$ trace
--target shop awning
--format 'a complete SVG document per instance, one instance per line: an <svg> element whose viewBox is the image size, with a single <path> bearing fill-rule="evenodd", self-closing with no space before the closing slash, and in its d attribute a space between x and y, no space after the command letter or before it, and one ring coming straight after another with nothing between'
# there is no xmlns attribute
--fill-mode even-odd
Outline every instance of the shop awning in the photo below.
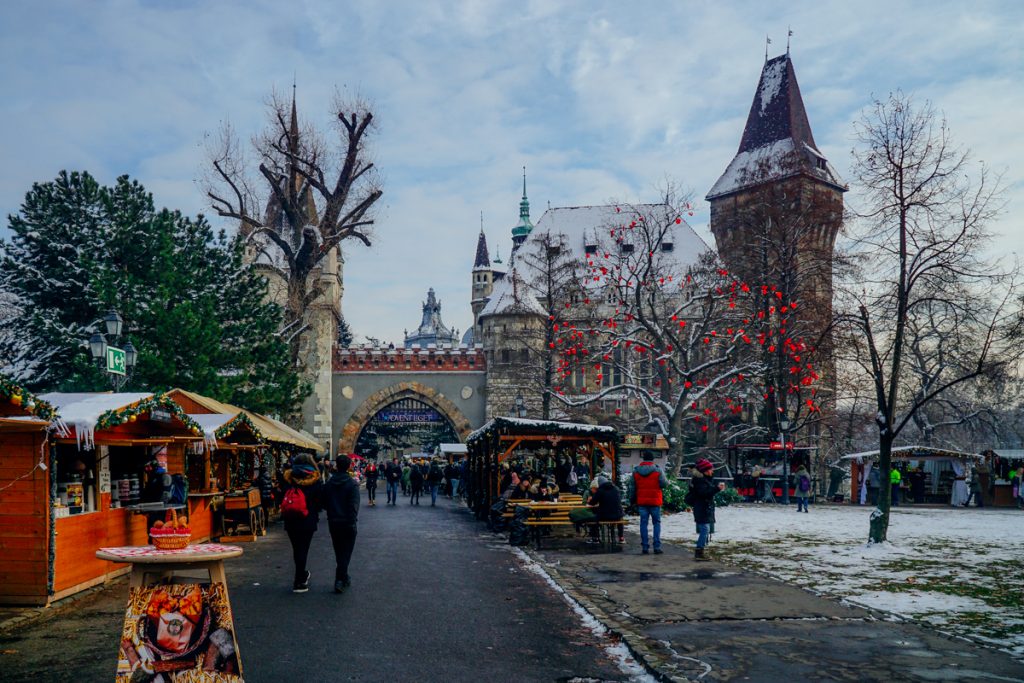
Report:
<svg viewBox="0 0 1024 683"><path fill-rule="evenodd" d="M138 439L142 441L171 440L179 436L187 439L203 435L201 427L193 420L175 403L166 396L140 392L117 392L73 393L54 392L41 395L39 399L52 405L56 414L52 423L60 436L70 437L73 430L79 448L93 448L96 431L112 430L126 423L148 416L154 423L158 422L156 415L160 412L164 413L163 423L155 434ZM116 434L116 441L130 441L136 438L129 434Z"/></svg>
<svg viewBox="0 0 1024 683"><path fill-rule="evenodd" d="M468 453L468 448L466 444L460 443L441 443L438 447L440 453L445 454L453 454L455 455Z"/></svg>
<svg viewBox="0 0 1024 683"><path fill-rule="evenodd" d="M902 460L914 460L965 459L969 458L978 459L984 459L984 456L978 454L918 445L892 447L892 458ZM879 450L874 450L842 456L841 460L875 459L879 458Z"/></svg>

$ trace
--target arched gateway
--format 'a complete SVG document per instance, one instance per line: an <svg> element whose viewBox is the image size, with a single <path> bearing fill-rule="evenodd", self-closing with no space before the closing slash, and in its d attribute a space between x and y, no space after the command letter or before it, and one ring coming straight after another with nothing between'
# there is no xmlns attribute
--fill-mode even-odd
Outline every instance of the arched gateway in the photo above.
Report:
<svg viewBox="0 0 1024 683"><path fill-rule="evenodd" d="M357 444L372 452L373 445L417 451L420 445L446 441L463 441L471 431L484 423L486 370L482 351L478 347L434 348L393 349L376 347L359 347L339 350L334 358L333 397L336 453L357 452Z"/></svg>

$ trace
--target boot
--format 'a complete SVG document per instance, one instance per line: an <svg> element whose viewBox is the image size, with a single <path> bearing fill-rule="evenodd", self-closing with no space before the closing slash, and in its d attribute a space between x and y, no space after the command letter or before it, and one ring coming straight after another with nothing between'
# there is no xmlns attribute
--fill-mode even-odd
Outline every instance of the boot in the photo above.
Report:
<svg viewBox="0 0 1024 683"><path fill-rule="evenodd" d="M705 548L695 548L694 561L709 561L710 559L705 554Z"/></svg>

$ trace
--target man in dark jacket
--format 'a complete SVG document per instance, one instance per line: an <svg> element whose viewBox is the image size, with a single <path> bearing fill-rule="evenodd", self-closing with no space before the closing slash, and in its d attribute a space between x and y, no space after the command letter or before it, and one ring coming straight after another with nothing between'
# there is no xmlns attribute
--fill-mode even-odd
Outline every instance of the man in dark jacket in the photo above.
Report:
<svg viewBox="0 0 1024 683"><path fill-rule="evenodd" d="M662 554L660 534L661 530L661 509L663 502L663 489L667 487L668 481L665 475L653 462L649 451L645 451L642 462L633 469L629 490L629 502L639 508L642 554L649 554L648 518L653 521L653 550L655 554Z"/></svg>
<svg viewBox="0 0 1024 683"><path fill-rule="evenodd" d="M427 481L430 489L431 499L431 507L436 506L436 502L439 489L444 479L443 471L438 462L432 460L427 473Z"/></svg>
<svg viewBox="0 0 1024 683"><path fill-rule="evenodd" d="M410 475L409 479L410 485L410 505L419 505L419 498L422 491L424 480L424 476L423 471L420 465L413 463L410 469Z"/></svg>
<svg viewBox="0 0 1024 683"><path fill-rule="evenodd" d="M590 508L593 508L598 522L607 522L620 521L624 518L620 491L616 485L603 476L598 478L598 488L591 498ZM587 543L600 543L598 524L591 524L591 537ZM623 527L618 525L618 539L620 543L624 543Z"/></svg>
<svg viewBox="0 0 1024 683"><path fill-rule="evenodd" d="M308 591L310 573L306 568L309 549L314 535L318 527L319 514L322 507L322 492L323 488L319 468L311 455L301 454L296 456L290 469L284 473L285 492L282 504L282 516L287 534L292 546L295 569L293 592L303 593ZM304 509L293 509L298 501Z"/></svg>
<svg viewBox="0 0 1024 683"><path fill-rule="evenodd" d="M711 527L715 520L714 512L715 508L714 498L720 488L724 488L724 484L716 487L713 481L714 466L708 459L699 459L691 473L692 477L689 490L684 501L691 506L698 536L695 551L695 560L702 561L708 560L705 554Z"/></svg>
<svg viewBox="0 0 1024 683"><path fill-rule="evenodd" d="M336 460L336 470L325 486L324 502L333 546L336 558L336 571L334 588L336 593L342 593L352 584L348 570L357 534L358 511L360 506L358 485L348 472L352 462L347 455L339 455Z"/></svg>
<svg viewBox="0 0 1024 683"><path fill-rule="evenodd" d="M399 485L402 478L402 470L398 462L397 458L393 458L386 466L384 474L386 482L387 504L392 505L396 505Z"/></svg>

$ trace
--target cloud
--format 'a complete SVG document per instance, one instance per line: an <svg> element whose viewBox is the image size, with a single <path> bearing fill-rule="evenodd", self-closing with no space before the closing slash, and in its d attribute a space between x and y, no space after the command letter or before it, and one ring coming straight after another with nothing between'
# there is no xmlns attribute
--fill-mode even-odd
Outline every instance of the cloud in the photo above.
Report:
<svg viewBox="0 0 1024 683"><path fill-rule="evenodd" d="M284 92L296 77L301 117L324 127L334 89L371 100L381 127L373 154L386 184L375 246L346 245L346 313L355 332L399 341L403 328L417 325L426 288L436 287L448 324L464 329L469 323L469 274L482 210L491 247L507 257L521 190L520 166L527 165L534 221L546 206L591 204L616 199L652 199L661 180L669 176L701 199L735 153L763 59L764 33L773 35L772 54L784 51L786 27L769 3L559 2L537 0L513 5L475 0L444 2L181 2L172 4L127 0L87 3L4 3L0 8L0 56L3 60L0 147L0 211L13 212L33 182L51 179L61 168L87 168L107 183L123 172L135 175L162 203L190 213L211 212L194 180L203 173L203 135L228 119L244 139L258 131L264 120L263 102L273 86ZM996 226L1001 251L1022 251L1024 180L1020 165L1024 144L1015 129L1017 113L1024 110L1024 5L1011 1L976 3L866 0L856 3L796 1L787 5L794 33L793 56L817 142L841 172L848 175L851 122L870 98L900 87L934 101L947 115L957 139L1007 175L1009 210ZM700 201L692 224L706 237L707 206Z"/></svg>

